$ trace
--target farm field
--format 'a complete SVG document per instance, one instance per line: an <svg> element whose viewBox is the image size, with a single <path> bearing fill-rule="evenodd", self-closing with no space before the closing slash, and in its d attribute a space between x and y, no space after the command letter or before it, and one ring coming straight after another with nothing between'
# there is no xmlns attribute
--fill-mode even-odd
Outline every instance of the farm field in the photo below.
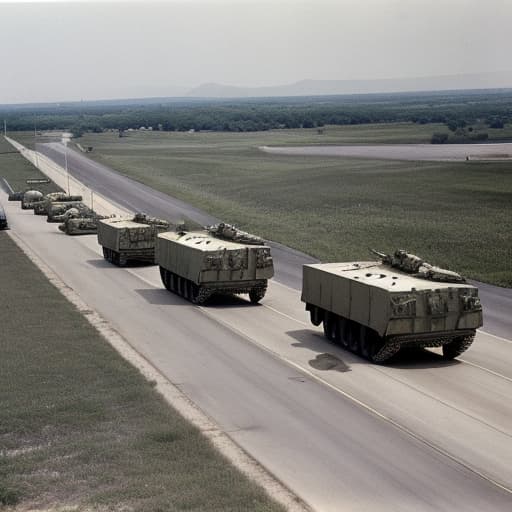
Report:
<svg viewBox="0 0 512 512"><path fill-rule="evenodd" d="M383 125L327 128L322 136L314 130L284 130L250 133L129 132L120 139L116 133L87 134L78 140L83 146L94 146L90 157L156 189L187 201L228 222L303 251L325 261L367 259L369 247L389 252L399 247L408 249L432 263L454 269L474 279L504 286L512 286L512 162L506 162L406 162L328 157L302 157L264 154L257 147L263 145L326 143L325 135L332 132L331 142L418 142L419 132L425 125L403 125L397 126ZM405 133L412 129L408 139Z"/></svg>

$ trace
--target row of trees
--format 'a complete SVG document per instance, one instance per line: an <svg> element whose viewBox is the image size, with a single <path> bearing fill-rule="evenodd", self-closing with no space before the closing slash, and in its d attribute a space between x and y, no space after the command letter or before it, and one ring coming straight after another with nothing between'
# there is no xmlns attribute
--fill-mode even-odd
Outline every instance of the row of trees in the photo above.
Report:
<svg viewBox="0 0 512 512"><path fill-rule="evenodd" d="M41 130L58 129L71 129L77 136L86 131L98 132L109 129L124 130L142 126L169 131L185 131L193 129L197 131L256 131L280 128L308 128L336 125L397 122L434 123L444 123L454 132L478 121L487 123L489 128L502 128L505 123L512 122L512 93L485 94L420 95L305 98L288 98L259 100L215 101L199 103L167 103L140 105L105 104L50 106L42 108L11 108L0 112L0 116L6 119L10 130L33 130L35 125Z"/></svg>

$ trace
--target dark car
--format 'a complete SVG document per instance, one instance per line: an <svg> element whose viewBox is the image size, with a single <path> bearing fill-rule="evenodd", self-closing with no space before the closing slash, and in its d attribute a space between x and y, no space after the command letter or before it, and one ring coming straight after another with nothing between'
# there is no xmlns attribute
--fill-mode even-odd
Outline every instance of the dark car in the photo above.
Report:
<svg viewBox="0 0 512 512"><path fill-rule="evenodd" d="M2 206L0 204L0 230L3 229L7 229L8 227L7 218L4 210Z"/></svg>

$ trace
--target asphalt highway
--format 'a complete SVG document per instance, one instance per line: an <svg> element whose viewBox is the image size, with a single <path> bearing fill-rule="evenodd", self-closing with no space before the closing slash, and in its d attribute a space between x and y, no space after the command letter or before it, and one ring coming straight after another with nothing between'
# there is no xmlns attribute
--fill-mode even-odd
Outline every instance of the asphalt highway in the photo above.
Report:
<svg viewBox="0 0 512 512"><path fill-rule="evenodd" d="M21 210L18 203L7 203L5 194L0 192L13 231L23 239L50 267L92 307L99 311L140 353L174 383L239 444L317 511L397 511L508 510L512 503L512 363L512 341L480 332L473 346L458 361L444 362L437 352L423 351L401 355L391 366L375 366L325 341L319 329L310 325L297 291L303 255L278 245L274 250L279 272L262 304L255 307L242 298L216 302L207 307L193 306L162 288L157 267L116 268L104 261L95 236L67 237L43 218ZM204 225L215 220L200 211L121 176L70 150L67 161L72 173L86 184L125 207L169 219L186 216ZM37 148L59 161L60 145Z"/></svg>

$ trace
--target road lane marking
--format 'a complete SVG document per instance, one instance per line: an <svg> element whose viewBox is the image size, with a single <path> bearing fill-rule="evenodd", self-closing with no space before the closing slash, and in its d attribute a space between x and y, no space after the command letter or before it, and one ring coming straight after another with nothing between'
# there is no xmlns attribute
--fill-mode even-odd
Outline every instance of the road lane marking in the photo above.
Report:
<svg viewBox="0 0 512 512"><path fill-rule="evenodd" d="M507 339L490 333L482 330L478 329L478 332L482 332L481 333L499 340L507 343L512 344L512 340Z"/></svg>
<svg viewBox="0 0 512 512"><path fill-rule="evenodd" d="M504 375L474 363L471 362L465 359L459 358L457 360L461 361L466 364L473 366L482 370L490 373L496 376L512 382L512 378L510 378Z"/></svg>
<svg viewBox="0 0 512 512"><path fill-rule="evenodd" d="M262 306L278 314L295 322L299 324L307 327L311 327L311 325L310 324L297 319L268 305L264 303L261 303Z"/></svg>

